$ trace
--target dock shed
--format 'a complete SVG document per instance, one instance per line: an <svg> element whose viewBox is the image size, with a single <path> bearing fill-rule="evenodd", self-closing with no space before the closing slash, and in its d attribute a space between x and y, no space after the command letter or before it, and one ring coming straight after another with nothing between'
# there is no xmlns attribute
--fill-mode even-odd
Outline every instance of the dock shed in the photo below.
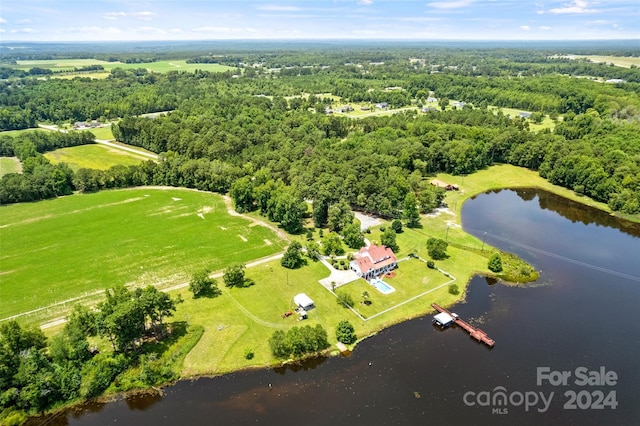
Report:
<svg viewBox="0 0 640 426"><path fill-rule="evenodd" d="M305 293L300 293L294 297L294 304L305 311L307 311L315 307L312 299L308 297Z"/></svg>
<svg viewBox="0 0 640 426"><path fill-rule="evenodd" d="M435 315L433 319L433 323L441 327L447 327L454 323L454 318L450 315L448 313L442 312L436 315Z"/></svg>

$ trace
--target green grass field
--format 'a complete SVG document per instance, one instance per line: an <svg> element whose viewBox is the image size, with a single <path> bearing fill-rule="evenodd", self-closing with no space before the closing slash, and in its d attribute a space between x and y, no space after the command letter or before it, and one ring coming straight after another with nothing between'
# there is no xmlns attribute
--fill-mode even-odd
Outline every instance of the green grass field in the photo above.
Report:
<svg viewBox="0 0 640 426"><path fill-rule="evenodd" d="M65 72L54 76L69 78L76 76L85 76L97 78L103 78L109 75L110 71L115 68L132 69L144 68L152 72L165 73L169 71L179 71L194 72L196 69L213 72L222 72L235 69L236 68L218 64L189 64L182 60L175 60L159 61L151 63L130 64L118 62L109 62L93 59L72 59L68 60L35 60L17 61L17 65L12 68L21 69L27 71L34 67L49 69L55 72ZM89 65L102 65L107 72L83 72L77 73L73 72L74 68L86 66Z"/></svg>
<svg viewBox="0 0 640 426"><path fill-rule="evenodd" d="M15 157L0 157L0 177L10 173L21 173L22 167L20 161Z"/></svg>
<svg viewBox="0 0 640 426"><path fill-rule="evenodd" d="M140 188L65 197L36 203L26 203L0 207L0 319L46 306L119 284L170 286L188 281L191 274L199 268L221 269L233 262L244 262L280 252L285 244L273 231L261 226L251 226L247 219L228 215L223 199L215 194L176 189Z"/></svg>
<svg viewBox="0 0 640 426"><path fill-rule="evenodd" d="M51 163L56 164L64 162L68 164L73 170L77 170L81 168L88 168L104 170L116 165L137 165L144 161L150 160L149 158L126 151L102 145L94 144L59 149L43 154Z"/></svg>
<svg viewBox="0 0 640 426"><path fill-rule="evenodd" d="M585 55L573 55L574 57L579 58L585 58L597 63L613 64L616 66L628 68L632 65L639 66L640 68L640 57L631 57L609 56Z"/></svg>
<svg viewBox="0 0 640 426"><path fill-rule="evenodd" d="M90 129L89 131L93 134L95 135L96 139L107 140L113 140L114 138L112 131L110 126L106 127L103 127Z"/></svg>
<svg viewBox="0 0 640 426"><path fill-rule="evenodd" d="M22 134L27 133L38 131L45 131L45 130L37 128L31 128L29 129L4 131L0 132L0 136L4 136L4 135L8 136L15 137Z"/></svg>

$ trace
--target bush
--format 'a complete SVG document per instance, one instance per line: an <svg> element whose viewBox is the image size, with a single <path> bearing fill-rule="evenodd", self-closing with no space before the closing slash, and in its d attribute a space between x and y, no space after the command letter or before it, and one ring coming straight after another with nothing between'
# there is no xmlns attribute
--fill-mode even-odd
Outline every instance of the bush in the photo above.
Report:
<svg viewBox="0 0 640 426"><path fill-rule="evenodd" d="M503 270L501 257L498 253L494 253L490 258L488 262L488 269L496 273L500 272Z"/></svg>
<svg viewBox="0 0 640 426"><path fill-rule="evenodd" d="M253 359L255 354L254 353L252 349L248 348L244 350L244 358L248 360L249 360Z"/></svg>
<svg viewBox="0 0 640 426"><path fill-rule="evenodd" d="M449 285L448 289L449 293L453 295L457 295L459 294L459 290L458 285L454 283L454 284Z"/></svg>
<svg viewBox="0 0 640 426"><path fill-rule="evenodd" d="M442 260L447 258L446 250L448 246L447 242L443 240L434 238L428 238L427 243L428 253L431 258L435 260Z"/></svg>
<svg viewBox="0 0 640 426"><path fill-rule="evenodd" d="M354 343L357 339L354 328L347 320L343 320L338 323L336 330L336 336L337 340L345 344L350 344Z"/></svg>
<svg viewBox="0 0 640 426"><path fill-rule="evenodd" d="M402 223L400 220L396 219L392 221L391 228L392 229L397 233L401 233L403 229L402 228Z"/></svg>
<svg viewBox="0 0 640 426"><path fill-rule="evenodd" d="M435 269L435 264L432 260L428 260L427 263L427 267L431 269Z"/></svg>

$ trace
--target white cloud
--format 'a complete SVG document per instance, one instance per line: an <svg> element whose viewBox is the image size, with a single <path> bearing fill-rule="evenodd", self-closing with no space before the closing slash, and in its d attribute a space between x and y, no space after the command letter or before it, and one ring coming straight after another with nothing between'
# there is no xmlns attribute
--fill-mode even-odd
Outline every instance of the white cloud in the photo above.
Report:
<svg viewBox="0 0 640 426"><path fill-rule="evenodd" d="M29 19L24 19L20 20L16 23L24 25L25 24L30 24L32 21Z"/></svg>
<svg viewBox="0 0 640 426"><path fill-rule="evenodd" d="M257 30L253 28L228 27L214 26L204 26L202 27L195 28L191 31L196 32L208 33L225 34L235 34L242 33L246 32L253 33L257 32Z"/></svg>
<svg viewBox="0 0 640 426"><path fill-rule="evenodd" d="M544 10L537 10L536 13L540 15L544 14L545 13Z"/></svg>
<svg viewBox="0 0 640 426"><path fill-rule="evenodd" d="M463 8L471 5L477 0L456 0L454 1L435 1L428 3L428 6L438 9L454 9Z"/></svg>
<svg viewBox="0 0 640 426"><path fill-rule="evenodd" d="M360 0L358 3L358 4L368 6L372 4L373 4L373 0Z"/></svg>
<svg viewBox="0 0 640 426"><path fill-rule="evenodd" d="M299 11L303 10L299 7L295 6L291 6L269 5L265 5L263 6L258 6L257 9L260 10L265 11L286 12L292 12Z"/></svg>
<svg viewBox="0 0 640 426"><path fill-rule="evenodd" d="M155 13L148 11L143 11L139 12L134 12L129 15L140 19L146 21L150 21L155 14Z"/></svg>
<svg viewBox="0 0 640 426"><path fill-rule="evenodd" d="M115 20L121 17L127 16L125 12L109 12L104 15L103 16L104 19L111 20Z"/></svg>
<svg viewBox="0 0 640 426"><path fill-rule="evenodd" d="M527 31L530 30L530 26L526 25L522 25L521 27L520 25L520 29Z"/></svg>
<svg viewBox="0 0 640 426"><path fill-rule="evenodd" d="M549 12L555 14L574 14L593 13L598 11L594 9L588 9L588 2L583 0L574 0L569 3L565 4L563 7L550 9Z"/></svg>
<svg viewBox="0 0 640 426"><path fill-rule="evenodd" d="M5 33L6 31L2 28L0 28L0 33Z"/></svg>
<svg viewBox="0 0 640 426"><path fill-rule="evenodd" d="M552 27L548 26L540 26L539 29L542 30L551 30Z"/></svg>
<svg viewBox="0 0 640 426"><path fill-rule="evenodd" d="M17 29L11 30L11 33L26 33L28 34L37 33L37 31L31 28L24 28L22 29Z"/></svg>
<svg viewBox="0 0 640 426"><path fill-rule="evenodd" d="M155 14L155 13L148 11L142 11L140 12L127 13L123 12L109 12L103 15L103 18L107 20L116 20L120 18L129 16L134 17L140 19L144 21L150 21Z"/></svg>
<svg viewBox="0 0 640 426"><path fill-rule="evenodd" d="M0 24L6 24L7 22L7 20L3 18L0 17Z"/></svg>

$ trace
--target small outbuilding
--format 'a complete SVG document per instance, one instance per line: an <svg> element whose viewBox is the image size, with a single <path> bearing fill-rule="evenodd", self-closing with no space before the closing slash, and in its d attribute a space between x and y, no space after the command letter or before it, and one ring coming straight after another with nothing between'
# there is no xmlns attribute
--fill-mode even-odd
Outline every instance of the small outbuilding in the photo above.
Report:
<svg viewBox="0 0 640 426"><path fill-rule="evenodd" d="M443 312L434 316L433 321L433 323L439 326L440 327L447 327L454 323L454 318L450 315L447 313Z"/></svg>
<svg viewBox="0 0 640 426"><path fill-rule="evenodd" d="M305 311L307 311L315 307L312 299L308 297L305 293L297 294L294 298L294 304L300 308Z"/></svg>

